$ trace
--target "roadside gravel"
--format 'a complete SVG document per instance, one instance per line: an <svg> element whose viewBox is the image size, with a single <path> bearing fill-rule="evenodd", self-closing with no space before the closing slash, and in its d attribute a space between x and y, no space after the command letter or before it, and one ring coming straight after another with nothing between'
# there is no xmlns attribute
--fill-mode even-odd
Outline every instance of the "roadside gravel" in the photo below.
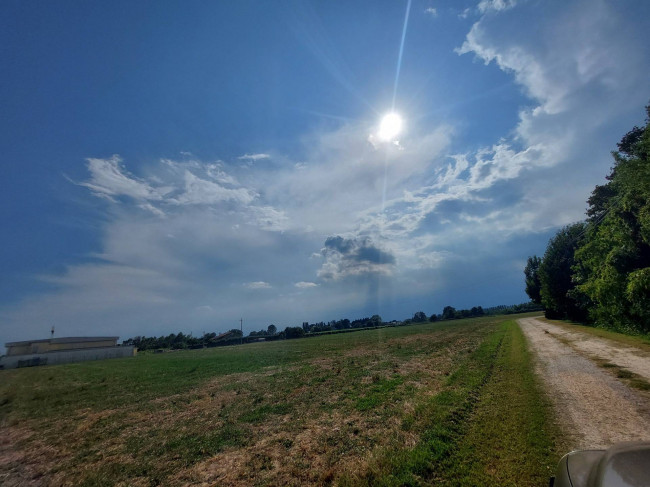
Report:
<svg viewBox="0 0 650 487"><path fill-rule="evenodd" d="M647 353L632 347L625 347L605 339L595 337L576 331L566 331L562 327L544 322L535 318L521 318L518 322L536 356L536 370L542 379L555 408L560 426L567 435L571 449L606 448L612 444L623 441L650 440L650 396L648 392L633 390L607 370L597 365L595 360L613 363L627 369L650 381L650 358Z"/></svg>

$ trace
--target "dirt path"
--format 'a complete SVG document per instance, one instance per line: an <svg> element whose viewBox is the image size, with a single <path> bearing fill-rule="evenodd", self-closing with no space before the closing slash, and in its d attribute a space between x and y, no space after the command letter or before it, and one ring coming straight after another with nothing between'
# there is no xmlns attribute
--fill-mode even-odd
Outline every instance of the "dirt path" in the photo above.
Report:
<svg viewBox="0 0 650 487"><path fill-rule="evenodd" d="M518 322L537 358L536 368L545 383L556 408L558 418L564 431L568 434L571 449L602 448L621 441L650 440L650 394L631 389L612 374L595 363L594 359L614 363L629 370L650 381L650 358L642 351L629 347L623 347L610 341L578 332L570 331L534 318L522 318Z"/></svg>

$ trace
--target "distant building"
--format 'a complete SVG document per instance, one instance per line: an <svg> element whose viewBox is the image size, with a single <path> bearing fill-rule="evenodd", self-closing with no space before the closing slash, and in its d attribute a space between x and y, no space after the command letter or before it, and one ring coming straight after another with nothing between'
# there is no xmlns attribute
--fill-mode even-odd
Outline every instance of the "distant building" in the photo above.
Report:
<svg viewBox="0 0 650 487"><path fill-rule="evenodd" d="M46 339L5 343L7 354L0 359L0 369L5 369L41 365L50 365L83 361L134 356L136 352L135 346L117 346L118 337L64 337Z"/></svg>

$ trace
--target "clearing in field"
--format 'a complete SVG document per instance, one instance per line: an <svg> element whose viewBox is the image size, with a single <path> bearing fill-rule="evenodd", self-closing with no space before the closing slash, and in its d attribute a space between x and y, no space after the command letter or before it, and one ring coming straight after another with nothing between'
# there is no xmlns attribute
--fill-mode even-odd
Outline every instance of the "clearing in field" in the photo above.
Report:
<svg viewBox="0 0 650 487"><path fill-rule="evenodd" d="M549 410L533 374L523 335L515 323L499 317L376 330L219 349L159 354L142 354L133 359L3 371L0 389L1 439L0 450L0 482L4 485L222 485L476 485L494 483L502 485L543 485L560 454Z"/></svg>

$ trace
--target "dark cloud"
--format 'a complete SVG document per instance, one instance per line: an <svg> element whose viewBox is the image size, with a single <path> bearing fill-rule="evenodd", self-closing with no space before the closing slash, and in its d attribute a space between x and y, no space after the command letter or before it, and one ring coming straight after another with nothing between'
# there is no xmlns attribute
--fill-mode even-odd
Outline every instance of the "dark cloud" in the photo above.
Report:
<svg viewBox="0 0 650 487"><path fill-rule="evenodd" d="M396 261L395 256L391 253L376 246L369 237L347 239L340 236L327 237L321 253L324 258L324 262L318 274L322 278L328 280L338 280L343 278L376 275L380 274L389 275Z"/></svg>

